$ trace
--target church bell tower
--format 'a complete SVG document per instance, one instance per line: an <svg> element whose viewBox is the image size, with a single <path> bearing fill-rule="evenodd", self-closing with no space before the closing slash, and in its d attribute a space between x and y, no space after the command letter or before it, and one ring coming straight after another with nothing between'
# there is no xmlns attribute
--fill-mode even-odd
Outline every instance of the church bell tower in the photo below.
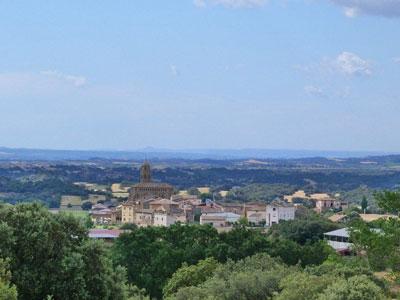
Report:
<svg viewBox="0 0 400 300"><path fill-rule="evenodd" d="M140 182L142 183L146 183L151 182L151 172L150 165L146 160L142 166L141 165L140 172Z"/></svg>

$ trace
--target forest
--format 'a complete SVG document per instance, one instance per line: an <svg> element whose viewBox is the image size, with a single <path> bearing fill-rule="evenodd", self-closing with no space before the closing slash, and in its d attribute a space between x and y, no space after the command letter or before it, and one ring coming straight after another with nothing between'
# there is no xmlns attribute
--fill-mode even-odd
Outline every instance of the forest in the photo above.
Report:
<svg viewBox="0 0 400 300"><path fill-rule="evenodd" d="M248 227L245 220L240 221L231 231L220 233L208 225L187 225L177 224L167 227L130 228L111 245L89 239L86 235L91 223L67 214L51 214L41 204L0 205L0 299L134 299L285 299L388 299L399 296L397 292L400 282L400 220L395 218L368 223L354 217L346 224L333 223L310 210L305 210L293 220L276 224L268 231ZM335 253L323 239L323 233L343 226L350 228L354 250L353 255L342 257ZM387 191L376 195L378 205L384 210L398 215L400 211L400 193Z"/></svg>

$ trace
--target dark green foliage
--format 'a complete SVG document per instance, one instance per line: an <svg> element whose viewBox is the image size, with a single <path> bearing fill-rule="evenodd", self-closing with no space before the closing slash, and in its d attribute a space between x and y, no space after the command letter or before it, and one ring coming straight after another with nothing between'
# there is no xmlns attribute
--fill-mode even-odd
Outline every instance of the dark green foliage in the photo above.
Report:
<svg viewBox="0 0 400 300"><path fill-rule="evenodd" d="M351 224L351 239L354 244L356 250L360 253L365 253L365 256L369 264L373 270L384 270L389 268L396 272L400 272L400 222L398 218L390 218L386 220L382 219L369 224L366 223L361 220L356 221ZM400 192L395 192L386 191L375 194L377 204L383 209L388 212L399 214L400 212Z"/></svg>
<svg viewBox="0 0 400 300"><path fill-rule="evenodd" d="M308 217L307 219L298 219L286 221L283 221L278 224L273 225L270 231L270 235L273 237L278 237L294 241L302 245L306 244L308 242L314 242L323 239L323 234L330 231L340 228L341 226L317 215L313 215Z"/></svg>
<svg viewBox="0 0 400 300"><path fill-rule="evenodd" d="M23 204L12 207L0 206L0 234L4 239L0 245L0 255L9 257L12 276L12 283L17 286L19 298L32 300L45 298L50 295L57 299L121 299L118 295L123 293L123 285L125 280L116 274L102 244L97 243L87 240L87 230L79 220L68 214L53 215L40 205L36 204ZM113 291L114 295L109 294Z"/></svg>
<svg viewBox="0 0 400 300"><path fill-rule="evenodd" d="M365 275L360 275L349 278L348 280L344 279L340 279L332 283L324 292L319 295L318 300L359 300L367 299L370 300L381 300L388 299L383 291Z"/></svg>
<svg viewBox="0 0 400 300"><path fill-rule="evenodd" d="M126 266L129 282L147 290L151 296L161 297L163 287L175 271L185 263L192 265L207 257L213 257L222 262L230 258L236 260L267 250L269 244L265 235L258 231L244 228L240 226L229 232L220 234L212 227L196 225L190 226L176 224L167 228L161 227L155 227L141 228L134 230L130 233L124 234L116 241L113 250L115 264Z"/></svg>
<svg viewBox="0 0 400 300"><path fill-rule="evenodd" d="M366 212L366 211L368 207L368 201L366 197L367 196L363 196L362 200L361 201L361 209L363 213Z"/></svg>
<svg viewBox="0 0 400 300"><path fill-rule="evenodd" d="M52 177L39 180L20 180L4 177L0 177L0 190L7 196L4 196L6 201L14 204L21 202L30 202L39 201L52 208L59 207L61 195L74 195L86 197L89 193L81 187L75 185L70 181L65 180L61 178Z"/></svg>
<svg viewBox="0 0 400 300"><path fill-rule="evenodd" d="M379 271L387 268L391 268L396 271L400 271L400 220L392 218L388 220L382 220L373 224L376 228L371 228L372 224L368 224L362 221L354 222L351 228L351 239L354 244L357 251L366 253L366 257L371 267L375 270Z"/></svg>
<svg viewBox="0 0 400 300"><path fill-rule="evenodd" d="M209 258L200 261L195 265L189 266L185 263L175 272L164 287L163 290L163 294L164 298L172 295L182 288L192 286L196 286L204 282L213 275L215 270L219 265L217 261L213 258Z"/></svg>
<svg viewBox="0 0 400 300"><path fill-rule="evenodd" d="M396 191L384 191L375 194L375 198L377 203L380 208L387 212L396 214L400 214L400 192Z"/></svg>
<svg viewBox="0 0 400 300"><path fill-rule="evenodd" d="M0 259L0 300L16 300L17 298L17 291L15 286L11 282L11 274L9 270L9 260Z"/></svg>
<svg viewBox="0 0 400 300"><path fill-rule="evenodd" d="M81 206L83 210L90 210L92 207L92 203L89 201L85 201L87 202L83 202Z"/></svg>
<svg viewBox="0 0 400 300"><path fill-rule="evenodd" d="M280 257L283 262L289 265L295 265L299 263L303 266L312 265L318 265L324 262L334 251L323 241L319 241L312 243L308 243L305 245L301 245L293 241L285 239L274 239L268 252L271 256L276 257Z"/></svg>
<svg viewBox="0 0 400 300"><path fill-rule="evenodd" d="M338 265L337 272L331 263L317 267L309 267L304 270L299 267L288 267L279 260L272 258L265 254L258 254L236 262L230 261L217 267L213 273L209 275L207 280L190 286L185 285L167 298L168 300L205 299L216 299L235 300L239 299L254 300L263 299L286 300L318 300L333 299L342 300L387 299L385 295L387 291L386 287L376 282L372 275L365 275L362 269L357 269L352 270L341 261ZM186 282L190 282L192 278L196 278L196 274L187 273ZM181 268L176 274L181 273Z"/></svg>
<svg viewBox="0 0 400 300"><path fill-rule="evenodd" d="M184 287L178 290L176 294L167 299L174 299L178 300L191 299L197 300L204 299L246 299L250 300L263 299L269 299L273 296L275 292L279 291L279 282L290 270L285 266L279 262L279 260L273 259L264 254L259 254L255 256L246 258L237 262L229 261L225 264L218 267L213 274L203 283L197 286Z"/></svg>
<svg viewBox="0 0 400 300"><path fill-rule="evenodd" d="M288 195L293 193L297 187L286 184L250 184L243 187L233 189L229 192L227 196L227 200L254 201L263 201L270 202L276 198L284 195Z"/></svg>

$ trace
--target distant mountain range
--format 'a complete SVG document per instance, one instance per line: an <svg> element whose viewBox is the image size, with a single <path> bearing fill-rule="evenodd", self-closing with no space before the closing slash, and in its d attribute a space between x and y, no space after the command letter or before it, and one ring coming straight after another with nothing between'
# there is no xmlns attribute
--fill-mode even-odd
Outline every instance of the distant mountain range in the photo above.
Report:
<svg viewBox="0 0 400 300"><path fill-rule="evenodd" d="M37 149L23 149L0 147L0 160L36 160L40 161L53 160L85 160L100 159L123 160L164 159L187 159L191 160L204 159L226 160L241 159L294 159L318 157L333 158L355 158L373 156L392 155L397 153L357 151L325 151L303 150L294 150L278 149L274 150L268 149L190 149L175 150L169 149L145 148L131 151L97 150L93 151L87 150L59 150Z"/></svg>

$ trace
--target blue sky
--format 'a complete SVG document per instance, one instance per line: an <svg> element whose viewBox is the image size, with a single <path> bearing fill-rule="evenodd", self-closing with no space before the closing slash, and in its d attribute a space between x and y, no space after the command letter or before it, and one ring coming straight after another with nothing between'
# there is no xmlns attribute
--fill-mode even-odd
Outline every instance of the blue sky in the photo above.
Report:
<svg viewBox="0 0 400 300"><path fill-rule="evenodd" d="M400 141L397 137L400 130L400 0L252 0L84 1L55 1L2 1L0 7L0 146L63 149L135 149L148 146L166 148L245 148L400 151Z"/></svg>

